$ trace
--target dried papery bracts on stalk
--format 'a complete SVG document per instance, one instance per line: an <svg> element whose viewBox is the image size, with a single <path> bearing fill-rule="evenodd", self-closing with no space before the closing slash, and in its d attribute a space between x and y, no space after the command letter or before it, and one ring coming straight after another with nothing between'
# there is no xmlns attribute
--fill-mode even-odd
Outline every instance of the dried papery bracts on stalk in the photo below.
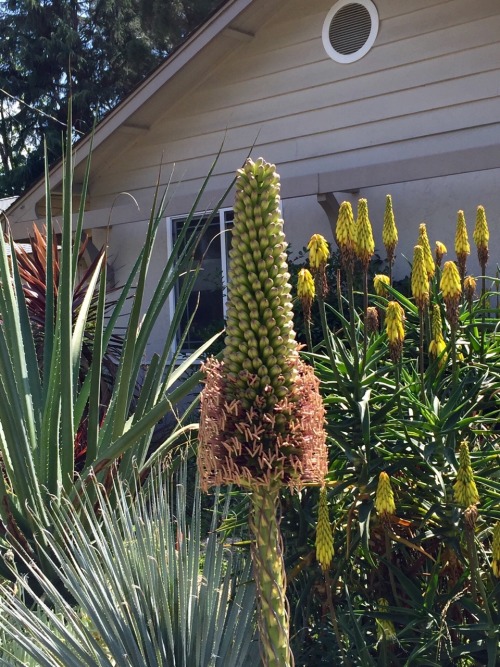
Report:
<svg viewBox="0 0 500 667"><path fill-rule="evenodd" d="M398 241L398 232L396 227L391 195L386 195L386 202L383 227L382 232L382 239L386 250L388 263L390 267L394 262L395 256L395 251Z"/></svg>
<svg viewBox="0 0 500 667"><path fill-rule="evenodd" d="M368 307L366 315L366 325L367 333L370 334L378 332L379 328L379 316L378 311L376 307Z"/></svg>
<svg viewBox="0 0 500 667"><path fill-rule="evenodd" d="M296 490L309 483L322 484L327 467L323 404L314 371L299 358L292 321L291 289L286 258L286 246L280 210L279 179L274 166L259 158L255 163L249 159L238 173L236 184L235 214L230 254L226 337L222 362L212 358L205 365L205 386L202 392L198 464L202 489L224 484L237 484L251 491L250 527L253 534L252 553L258 596L258 619L261 642L261 655L265 667L288 667L293 661L289 645L286 599L286 582L279 525L276 516L279 493L284 485ZM313 262L317 270L326 261L325 251L316 247Z"/></svg>
<svg viewBox="0 0 500 667"><path fill-rule="evenodd" d="M419 235L418 239L417 244L422 248L424 257L425 267L427 274L429 280L431 280L435 273L435 264L428 237L425 223L421 223L419 227Z"/></svg>
<svg viewBox="0 0 500 667"><path fill-rule="evenodd" d="M467 258L470 253L470 247L464 213L461 209L457 214L457 221L455 239L455 250L457 258L458 268L460 278L463 282L465 275Z"/></svg>

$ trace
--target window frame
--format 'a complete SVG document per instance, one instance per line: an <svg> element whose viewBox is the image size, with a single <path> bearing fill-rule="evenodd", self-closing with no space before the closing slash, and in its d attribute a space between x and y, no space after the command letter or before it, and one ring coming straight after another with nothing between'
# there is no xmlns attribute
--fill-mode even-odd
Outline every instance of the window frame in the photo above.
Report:
<svg viewBox="0 0 500 667"><path fill-rule="evenodd" d="M222 299L222 304L223 318L226 319L227 309L227 293L229 248L230 246L228 234L228 224L232 225L233 219L227 220L227 214L235 215L233 207L221 207L215 212L211 210L196 211L191 215L191 219L213 216L213 220L219 219L219 240L221 252ZM174 225L181 221L186 222L190 214L176 215L167 216L166 220L167 242L167 255L170 256L173 250L174 242ZM170 292L168 297L169 319L170 326L172 322L172 318L176 305L177 291L174 287ZM178 350L179 358L184 358L196 350L191 348ZM173 352L178 349L179 341L179 333L176 331Z"/></svg>

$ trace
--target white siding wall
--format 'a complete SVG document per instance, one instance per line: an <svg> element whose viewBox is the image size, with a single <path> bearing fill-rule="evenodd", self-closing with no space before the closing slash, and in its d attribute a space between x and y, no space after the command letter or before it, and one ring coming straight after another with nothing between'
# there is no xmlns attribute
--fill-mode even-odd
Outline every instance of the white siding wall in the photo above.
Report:
<svg viewBox="0 0 500 667"><path fill-rule="evenodd" d="M380 31L373 48L362 60L348 65L336 64L325 55L321 40L322 23L334 0L287 0L273 18L262 25L252 40L237 45L202 81L167 110L142 137L91 177L92 207L109 207L119 192L129 191L137 198L145 218L161 163L164 183L174 162L179 185L167 211L170 215L186 213L222 144L223 150L202 205L211 207L251 148L252 156L261 155L277 164L284 183L286 228L293 248L301 248L313 231L330 235L330 225L315 196L324 175L332 190L361 188L360 195L368 197L379 247L385 193L392 192L401 238L400 251L410 257L420 221L428 220L431 239L444 241L452 251L456 210L465 209L471 233L475 206L482 202L488 209L493 240L500 237L500 200L497 169L426 180L408 165L400 180L418 178L415 182L398 183L397 172L388 183L384 166L402 160L428 160L430 168L438 157L452 173L462 171L463 149L486 149L499 140L500 120L500 2L493 0L374 0L380 15ZM111 242L118 238L118 262L124 266L142 231L130 224L113 233ZM163 234L155 258L161 266L167 243ZM496 240L492 244L492 267L500 257L500 248ZM408 272L403 259L396 266L399 276ZM347 195L335 192L339 201ZM365 187L385 183L384 187Z"/></svg>

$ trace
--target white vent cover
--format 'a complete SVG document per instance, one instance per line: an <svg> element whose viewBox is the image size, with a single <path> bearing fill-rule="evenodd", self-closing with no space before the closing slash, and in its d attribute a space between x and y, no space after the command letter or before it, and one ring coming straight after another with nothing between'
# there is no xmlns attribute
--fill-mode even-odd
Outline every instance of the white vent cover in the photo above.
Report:
<svg viewBox="0 0 500 667"><path fill-rule="evenodd" d="M360 59L367 53L375 41L378 31L379 21L377 9L371 0L339 0L332 8L326 17L323 27L322 37L325 50L332 59L341 63L350 63Z"/></svg>

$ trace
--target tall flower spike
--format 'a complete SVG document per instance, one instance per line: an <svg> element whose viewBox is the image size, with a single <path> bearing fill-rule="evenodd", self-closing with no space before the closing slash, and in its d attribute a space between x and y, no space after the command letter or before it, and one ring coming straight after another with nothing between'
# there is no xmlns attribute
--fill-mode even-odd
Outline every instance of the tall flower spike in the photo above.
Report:
<svg viewBox="0 0 500 667"><path fill-rule="evenodd" d="M276 514L280 491L283 485L299 489L306 483L322 483L327 467L323 404L319 391L319 383L312 369L299 359L292 322L292 304L286 255L286 245L280 211L279 179L274 166L260 159L255 162L247 160L236 181L235 213L230 256L226 337L222 363L212 358L205 365L205 386L202 392L198 460L201 487L205 490L214 485L236 483L251 491L250 527L253 537L251 552L258 595L258 621L260 633L262 662L267 667L290 667L293 662L289 644L289 626L286 602L286 582L279 525Z"/></svg>
<svg viewBox="0 0 500 667"><path fill-rule="evenodd" d="M475 228L473 234L473 238L477 248L478 259L484 275L489 255L489 250L488 246L489 240L489 232L484 206L478 206L477 209Z"/></svg>
<svg viewBox="0 0 500 667"><path fill-rule="evenodd" d="M394 301L390 301L387 306L386 313L386 330L389 343L389 347L391 358L395 364L397 363L401 357L405 335L404 326L404 310L398 302Z"/></svg>
<svg viewBox="0 0 500 667"><path fill-rule="evenodd" d="M309 262L312 274L314 277L316 285L316 293L320 299L324 299L328 292L328 285L326 277L326 266L330 253L326 239L321 234L313 234L307 246L309 253Z"/></svg>
<svg viewBox="0 0 500 667"><path fill-rule="evenodd" d="M394 498L394 494L392 489L389 475L384 471L380 473L376 492L375 503L375 507L379 515L386 517L390 515L395 515L396 509Z"/></svg>
<svg viewBox="0 0 500 667"><path fill-rule="evenodd" d="M355 252L363 267L366 270L373 255L375 248L371 224L369 219L368 208L368 204L366 199L360 199L358 202L358 214L356 226L356 237Z"/></svg>
<svg viewBox="0 0 500 667"><path fill-rule="evenodd" d="M390 643L395 642L397 638L395 627L393 622L389 619L376 617L377 635L377 644L384 640ZM380 598L378 601L378 608L380 612L387 612L389 607L388 601L384 598Z"/></svg>
<svg viewBox="0 0 500 667"><path fill-rule="evenodd" d="M303 268L298 272L297 295L301 302L305 320L310 322L311 318L311 308L315 295L315 288L314 279L308 269Z"/></svg>
<svg viewBox="0 0 500 667"><path fill-rule="evenodd" d="M431 250L426 227L426 223L421 223L419 227L419 237L416 245L421 245L424 255L425 266L429 281L431 280L435 273L435 265L433 255Z"/></svg>
<svg viewBox="0 0 500 667"><path fill-rule="evenodd" d="M387 292L386 286L390 284L390 278L384 274L378 274L374 276L373 281L375 292L377 295L382 297L388 295L388 290Z"/></svg>
<svg viewBox="0 0 500 667"><path fill-rule="evenodd" d="M387 254L387 258L390 266L394 261L395 251L398 241L398 233L395 221L391 195L387 194L386 197L386 203L382 233L382 238Z"/></svg>
<svg viewBox="0 0 500 667"><path fill-rule="evenodd" d="M318 507L318 517L316 531L316 557L321 566L322 570L325 571L329 569L334 555L333 537L332 528L330 521L327 496L326 488L322 487L320 491Z"/></svg>
<svg viewBox="0 0 500 667"><path fill-rule="evenodd" d="M465 297L470 307L472 304L476 289L476 279L472 276L466 276L464 280L464 291Z"/></svg>
<svg viewBox="0 0 500 667"><path fill-rule="evenodd" d="M457 221L455 239L455 250L457 259L459 274L462 281L464 279L466 271L466 264L467 258L470 253L470 247L464 213L461 209L457 214Z"/></svg>
<svg viewBox="0 0 500 667"><path fill-rule="evenodd" d="M473 471L471 465L468 443L467 440L463 440L460 445L459 456L459 466L457 474L457 479L453 487L455 501L464 508L468 508L469 506L479 504L479 496L474 479Z"/></svg>
<svg viewBox="0 0 500 667"><path fill-rule="evenodd" d="M368 307L366 315L366 326L368 334L376 333L379 329L379 318L378 311L376 307Z"/></svg>
<svg viewBox="0 0 500 667"><path fill-rule="evenodd" d="M492 549L492 570L495 577L500 578L500 521L496 522L493 532Z"/></svg>
<svg viewBox="0 0 500 667"><path fill-rule="evenodd" d="M445 254L447 253L447 249L445 245L441 242L440 241L436 241L435 246L435 262L438 267L440 267L442 263L442 259Z"/></svg>
<svg viewBox="0 0 500 667"><path fill-rule="evenodd" d="M443 354L446 349L446 344L443 337L441 313L440 308L438 304L434 304L432 310L432 339L429 346L429 354L435 359L439 359L439 367L442 367L446 361L446 355Z"/></svg>
<svg viewBox="0 0 500 667"><path fill-rule="evenodd" d="M351 205L349 201L344 201L340 205L336 228L336 241L340 251L342 264L347 272L352 272L353 268L355 254L356 240L356 226Z"/></svg>
<svg viewBox="0 0 500 667"><path fill-rule="evenodd" d="M323 425L324 409L312 368L299 359L292 319L292 302L286 253L286 245L280 212L279 179L274 166L260 159L255 162L248 160L239 172L236 184L235 214L230 255L226 336L222 364L214 359L207 361L205 387L202 394L199 460L201 483L204 489L214 485L234 483L246 485L267 484L274 478L295 488L307 481L321 482L327 467L327 455Z"/></svg>
<svg viewBox="0 0 500 667"><path fill-rule="evenodd" d="M441 278L440 285L446 309L446 316L452 327L458 325L458 308L462 292L460 277L456 264L452 261L447 261L444 265Z"/></svg>
<svg viewBox="0 0 500 667"><path fill-rule="evenodd" d="M429 282L428 273L426 268L424 251L422 247L418 245L414 249L411 277L411 284L412 294L419 309L422 310L426 307L429 301Z"/></svg>

